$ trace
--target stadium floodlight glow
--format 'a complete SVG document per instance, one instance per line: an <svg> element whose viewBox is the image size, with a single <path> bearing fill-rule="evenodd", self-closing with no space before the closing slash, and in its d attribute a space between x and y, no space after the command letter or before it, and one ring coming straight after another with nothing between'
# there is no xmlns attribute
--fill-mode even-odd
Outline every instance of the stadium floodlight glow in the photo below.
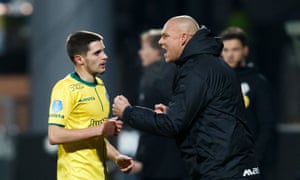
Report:
<svg viewBox="0 0 300 180"><path fill-rule="evenodd" d="M296 62L300 68L300 20L290 20L292 21L287 21L285 24L285 29L288 35L291 37L294 50L296 57Z"/></svg>

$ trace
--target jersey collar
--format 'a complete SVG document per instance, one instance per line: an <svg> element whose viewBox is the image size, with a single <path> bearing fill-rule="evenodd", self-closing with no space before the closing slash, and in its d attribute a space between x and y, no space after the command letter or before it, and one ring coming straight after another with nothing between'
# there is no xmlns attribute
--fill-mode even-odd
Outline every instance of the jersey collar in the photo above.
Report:
<svg viewBox="0 0 300 180"><path fill-rule="evenodd" d="M74 72L73 71L70 75L72 78L88 86L92 87L96 87L97 83L98 82L88 82L83 80Z"/></svg>

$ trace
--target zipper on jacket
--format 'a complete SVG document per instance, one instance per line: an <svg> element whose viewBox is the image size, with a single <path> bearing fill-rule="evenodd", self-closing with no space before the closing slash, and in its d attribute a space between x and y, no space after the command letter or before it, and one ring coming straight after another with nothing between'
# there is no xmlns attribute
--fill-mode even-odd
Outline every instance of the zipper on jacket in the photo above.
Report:
<svg viewBox="0 0 300 180"><path fill-rule="evenodd" d="M95 91L101 106L102 110L103 112L104 110L103 104L99 95L95 86Z"/></svg>

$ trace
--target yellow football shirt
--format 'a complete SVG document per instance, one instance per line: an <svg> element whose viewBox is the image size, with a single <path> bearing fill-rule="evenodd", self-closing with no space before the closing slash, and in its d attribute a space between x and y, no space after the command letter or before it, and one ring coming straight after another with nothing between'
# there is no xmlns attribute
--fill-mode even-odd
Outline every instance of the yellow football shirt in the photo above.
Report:
<svg viewBox="0 0 300 180"><path fill-rule="evenodd" d="M79 78L75 73L71 73L61 80L56 83L52 90L51 99L49 110L49 114L48 125L54 125L61 126L68 129L82 129L98 125L104 122L108 118L110 109L109 99L107 95L107 92L102 80L97 77L96 79L96 83L87 82ZM57 180L68 180L87 179L85 180L97 179L101 180L107 179L106 160L105 138L101 136L96 138L92 138L88 140L83 140L79 142L60 144L58 148L57 175Z"/></svg>

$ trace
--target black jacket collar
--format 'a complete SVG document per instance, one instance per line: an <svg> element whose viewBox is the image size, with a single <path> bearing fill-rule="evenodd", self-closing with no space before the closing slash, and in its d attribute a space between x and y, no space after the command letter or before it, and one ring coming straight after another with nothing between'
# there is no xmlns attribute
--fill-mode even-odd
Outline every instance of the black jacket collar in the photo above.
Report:
<svg viewBox="0 0 300 180"><path fill-rule="evenodd" d="M199 31L196 32L196 33L188 43L184 49L182 54L179 60L174 62L177 64L180 64L185 62L189 57L199 54L211 54L215 56L220 56L223 46L223 44L220 38L215 36L211 31L204 26L202 26Z"/></svg>

